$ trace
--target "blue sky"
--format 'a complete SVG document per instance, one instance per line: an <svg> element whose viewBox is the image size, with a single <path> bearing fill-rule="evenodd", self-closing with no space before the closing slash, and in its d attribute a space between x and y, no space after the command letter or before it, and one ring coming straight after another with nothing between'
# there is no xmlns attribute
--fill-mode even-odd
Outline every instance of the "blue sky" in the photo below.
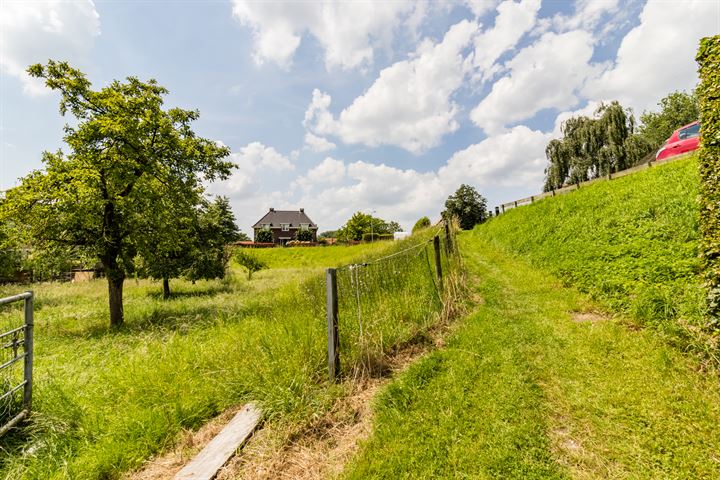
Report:
<svg viewBox="0 0 720 480"><path fill-rule="evenodd" d="M211 185L209 191L228 196L242 231L246 231L269 207L293 209L303 207L322 230L338 228L354 211L371 212L409 228L422 214L437 219L447 196L463 182L475 186L492 205L540 192L545 164L544 146L559 133L560 122L576 114L591 114L600 101L617 100L638 112L654 108L658 100L673 90L690 90L698 82L694 57L700 37L720 33L720 2L713 0L661 1L578 0L574 2L533 0L416 2L256 1L0 1L0 190L16 185L19 178L41 167L41 151L62 148L62 127L68 119L58 115L58 96L23 73L27 65L52 59L67 60L85 72L96 88L130 75L145 79L153 78L170 90L165 105L200 109L201 117L194 127L197 133L230 146L237 168L229 180Z"/></svg>

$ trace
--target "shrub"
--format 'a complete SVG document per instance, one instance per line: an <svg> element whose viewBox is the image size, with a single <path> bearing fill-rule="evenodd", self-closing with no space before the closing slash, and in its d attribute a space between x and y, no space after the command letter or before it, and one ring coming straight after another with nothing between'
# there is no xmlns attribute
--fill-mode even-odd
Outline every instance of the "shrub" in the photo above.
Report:
<svg viewBox="0 0 720 480"><path fill-rule="evenodd" d="M268 268L268 265L258 257L246 251L239 249L234 254L234 258L238 264L245 268L248 274L248 280L251 280L252 274L255 272Z"/></svg>
<svg viewBox="0 0 720 480"><path fill-rule="evenodd" d="M297 232L296 236L296 240L301 241L310 242L314 240L312 231L310 230L309 230L302 229Z"/></svg>
<svg viewBox="0 0 720 480"><path fill-rule="evenodd" d="M412 229L413 234L414 233L425 228L427 228L431 226L431 222L430 220L427 216L423 216L416 222Z"/></svg>
<svg viewBox="0 0 720 480"><path fill-rule="evenodd" d="M720 35L702 39L696 59L699 64L701 82L698 88L698 94L700 105L701 131L701 146L699 154L700 192L700 211L701 257L703 261L704 278L708 296L708 312L713 321L717 322L720 315Z"/></svg>
<svg viewBox="0 0 720 480"><path fill-rule="evenodd" d="M369 232L362 235L362 242L366 242L385 241L394 239L394 235L390 234L372 233Z"/></svg>
<svg viewBox="0 0 720 480"><path fill-rule="evenodd" d="M273 241L273 236L271 231L269 230L258 230L255 235L255 242L260 243L272 243Z"/></svg>

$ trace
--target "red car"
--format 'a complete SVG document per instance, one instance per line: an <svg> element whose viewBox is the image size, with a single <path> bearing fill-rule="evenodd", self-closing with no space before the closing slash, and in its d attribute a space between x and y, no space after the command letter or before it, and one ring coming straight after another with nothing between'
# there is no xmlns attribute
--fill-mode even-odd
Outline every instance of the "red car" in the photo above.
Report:
<svg viewBox="0 0 720 480"><path fill-rule="evenodd" d="M668 138L656 155L656 160L662 160L672 156L692 151L697 149L699 145L700 135L700 124L697 120L674 131L672 135Z"/></svg>

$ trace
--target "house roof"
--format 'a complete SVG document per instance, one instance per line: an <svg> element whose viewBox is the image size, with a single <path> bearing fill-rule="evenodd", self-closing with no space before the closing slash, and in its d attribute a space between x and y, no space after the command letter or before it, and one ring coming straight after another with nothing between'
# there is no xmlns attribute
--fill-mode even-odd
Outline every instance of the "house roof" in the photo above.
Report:
<svg viewBox="0 0 720 480"><path fill-rule="evenodd" d="M310 228L317 228L317 225L308 217L303 208L296 211L292 210L288 211L284 210L275 210L274 208L270 208L268 212L252 227L255 228L262 228L263 225L270 225L270 227L280 227L281 224L289 224L290 227L298 227L302 224L309 224Z"/></svg>

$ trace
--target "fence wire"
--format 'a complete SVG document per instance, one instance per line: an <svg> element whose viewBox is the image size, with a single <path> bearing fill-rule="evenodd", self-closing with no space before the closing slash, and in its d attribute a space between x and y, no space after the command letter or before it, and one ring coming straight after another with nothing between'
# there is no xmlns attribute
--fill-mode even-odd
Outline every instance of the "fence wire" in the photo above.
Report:
<svg viewBox="0 0 720 480"><path fill-rule="evenodd" d="M389 367L386 363L387 353L423 337L430 325L437 322L443 312L444 300L441 283L437 277L433 239L434 234L438 234L440 241L440 261L445 278L453 275L459 266L455 249L451 251L449 245L455 246L452 230L449 243L442 225L438 231L433 230L396 245L395 250L388 255L337 268L340 350L345 372L357 375L372 375L383 374Z"/></svg>

